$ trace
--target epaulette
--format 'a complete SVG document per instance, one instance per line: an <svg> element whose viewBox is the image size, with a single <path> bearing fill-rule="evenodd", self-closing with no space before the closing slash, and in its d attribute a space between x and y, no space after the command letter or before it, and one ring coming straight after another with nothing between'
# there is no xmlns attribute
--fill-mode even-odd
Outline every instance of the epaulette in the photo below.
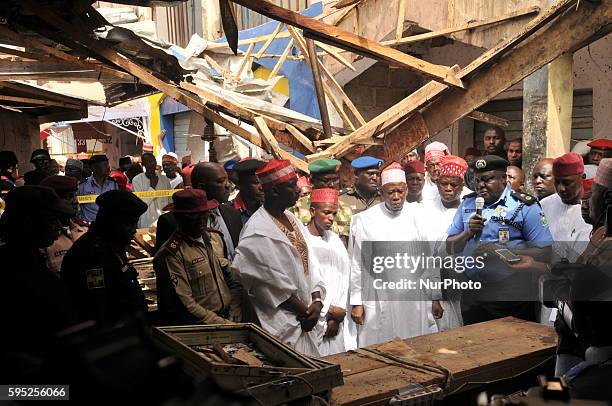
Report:
<svg viewBox="0 0 612 406"><path fill-rule="evenodd" d="M512 197L528 206L533 204L537 202L537 199L533 196L523 192L512 191L511 194Z"/></svg>
<svg viewBox="0 0 612 406"><path fill-rule="evenodd" d="M477 192L473 192L463 196L462 199L471 198L471 197L475 197L477 196Z"/></svg>
<svg viewBox="0 0 612 406"><path fill-rule="evenodd" d="M352 192L353 192L353 188L349 187L347 188L342 189L339 191L339 195L348 194Z"/></svg>
<svg viewBox="0 0 612 406"><path fill-rule="evenodd" d="M174 254L175 253L179 250L180 245L182 241L180 237L180 236L175 233L175 234L171 236L171 237L164 246L166 248L171 252Z"/></svg>
<svg viewBox="0 0 612 406"><path fill-rule="evenodd" d="M209 232L210 234L210 232L219 234L219 235L223 236L223 234L220 230L213 228L207 228L207 232Z"/></svg>

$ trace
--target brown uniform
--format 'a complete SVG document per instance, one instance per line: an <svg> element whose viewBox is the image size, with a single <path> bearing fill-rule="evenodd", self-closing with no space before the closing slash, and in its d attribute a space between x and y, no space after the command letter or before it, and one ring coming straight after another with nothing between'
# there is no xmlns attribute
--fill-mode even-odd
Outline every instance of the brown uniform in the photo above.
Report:
<svg viewBox="0 0 612 406"><path fill-rule="evenodd" d="M374 197L367 199L361 196L357 190L355 186L352 187L345 189L340 192L339 199L343 204L351 208L353 215L365 210L366 210L375 205L382 202L383 200L379 192Z"/></svg>
<svg viewBox="0 0 612 406"><path fill-rule="evenodd" d="M242 287L233 276L223 253L223 240L218 232L209 230L210 241L199 242L185 235L179 231L175 231L155 256L154 261L157 283L159 311L168 322L182 324L217 324L241 321L241 301Z"/></svg>
<svg viewBox="0 0 612 406"><path fill-rule="evenodd" d="M88 227L74 221L71 221L68 227L62 231L59 238L49 247L45 249L48 268L57 275L60 271L63 259L66 254L75 241L87 231Z"/></svg>

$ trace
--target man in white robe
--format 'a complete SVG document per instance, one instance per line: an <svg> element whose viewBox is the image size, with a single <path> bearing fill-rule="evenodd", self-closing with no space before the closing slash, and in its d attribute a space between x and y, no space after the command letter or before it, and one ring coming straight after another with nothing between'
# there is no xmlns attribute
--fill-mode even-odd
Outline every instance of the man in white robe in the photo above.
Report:
<svg viewBox="0 0 612 406"><path fill-rule="evenodd" d="M322 310L325 296L325 286L319 274L319 268L314 254L308 248L305 237L308 232L298 219L286 209L294 205L299 195L297 184L297 176L289 161L273 160L255 172L265 193L265 203L252 216L243 229L232 265L241 279L258 317L262 327L278 339L300 352L312 356L319 356L317 333L314 330Z"/></svg>
<svg viewBox="0 0 612 406"><path fill-rule="evenodd" d="M350 263L347 251L339 236L332 231L333 222L338 209L338 200L339 194L336 189L314 189L311 196L310 205L311 220L308 225L308 243L313 252L320 267L320 274L325 284L326 294L324 305L318 327L319 341L319 350L322 356L330 355L347 351L356 348L356 336L349 331L348 320L346 320L346 312L348 301L348 296L350 269Z"/></svg>
<svg viewBox="0 0 612 406"><path fill-rule="evenodd" d="M357 346L363 347L391 340L396 337L407 338L429 333L429 310L426 299L420 300L398 300L388 292L367 286L363 286L363 282L372 283L367 277L368 265L362 262L362 250L367 250L370 242L383 241L407 242L412 241L424 241L417 228L413 210L406 209L406 184L405 173L399 164L392 164L381 173L383 202L354 216L351 223L351 236L349 244L349 256L351 260L350 294L351 316L357 326Z"/></svg>
<svg viewBox="0 0 612 406"><path fill-rule="evenodd" d="M146 171L134 177L132 181L132 188L134 192L139 192L172 189L168 178L164 175L157 175L156 172L157 163L154 155L150 153L144 153L142 156L142 163ZM163 208L170 203L170 197L157 197L143 200L148 205L148 209L140 218L138 224L138 228L147 228L157 221L159 217L163 212Z"/></svg>
<svg viewBox="0 0 612 406"><path fill-rule="evenodd" d="M461 195L464 185L464 177L469 165L464 159L453 155L446 155L440 159L440 174L436 184L439 193L436 199L426 201L422 209L423 214L417 217L417 227L428 235L427 240L435 243L435 255L442 257L447 256L445 240L447 236L447 231L453 220L456 212L461 202ZM460 302L461 291L447 290L443 293L444 301L432 300L432 310L438 330L443 331L463 325ZM453 269L440 271L446 277L455 277ZM439 298L437 295L434 299Z"/></svg>
<svg viewBox="0 0 612 406"><path fill-rule="evenodd" d="M553 160L553 173L556 192L540 201L543 212L549 221L549 228L554 240L552 263L566 259L573 264L585 250L590 240L592 225L586 223L582 215L581 207L583 191L584 166L582 157L573 151ZM556 309L551 309L542 306L540 313L540 322L544 324L552 324L556 316Z"/></svg>

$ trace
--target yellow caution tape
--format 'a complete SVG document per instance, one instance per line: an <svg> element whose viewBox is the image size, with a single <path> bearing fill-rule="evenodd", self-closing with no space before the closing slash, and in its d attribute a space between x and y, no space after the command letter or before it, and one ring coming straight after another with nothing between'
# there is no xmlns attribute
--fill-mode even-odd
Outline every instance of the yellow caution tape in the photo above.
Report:
<svg viewBox="0 0 612 406"><path fill-rule="evenodd" d="M142 199L149 199L163 197L168 197L172 196L176 192L183 189L171 189L169 190L157 190L136 192L132 192L133 194ZM81 204L90 203L94 203L96 199L99 195L95 195L87 195L77 196L78 203Z"/></svg>

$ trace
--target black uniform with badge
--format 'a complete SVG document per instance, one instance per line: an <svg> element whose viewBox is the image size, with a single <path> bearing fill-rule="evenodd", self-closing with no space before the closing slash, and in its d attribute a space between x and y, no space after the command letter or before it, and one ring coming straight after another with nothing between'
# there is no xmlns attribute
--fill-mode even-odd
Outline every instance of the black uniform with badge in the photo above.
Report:
<svg viewBox="0 0 612 406"><path fill-rule="evenodd" d="M113 190L102 194L95 200L100 208L97 220L93 222L88 232L75 242L66 255L62 263L61 278L68 286L72 299L80 313L81 320L115 321L135 313L146 313L147 309L144 295L137 280L138 273L128 262L125 247L109 235L109 221L115 221L119 224L135 224L140 215L146 211L147 205L131 193L121 190Z"/></svg>

